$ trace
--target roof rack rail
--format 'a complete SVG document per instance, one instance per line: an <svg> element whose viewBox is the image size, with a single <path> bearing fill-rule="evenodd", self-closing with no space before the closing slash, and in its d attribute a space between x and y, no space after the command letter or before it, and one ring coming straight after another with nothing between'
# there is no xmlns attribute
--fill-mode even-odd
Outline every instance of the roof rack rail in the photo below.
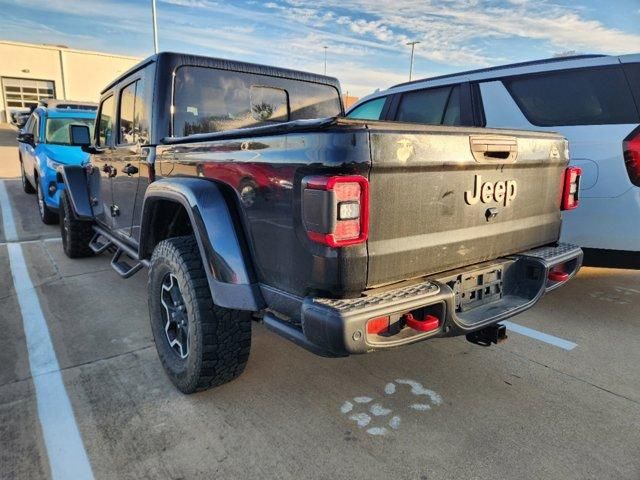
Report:
<svg viewBox="0 0 640 480"><path fill-rule="evenodd" d="M393 88L420 83L426 81L437 80L472 74L489 72L511 68L538 65L573 60L604 57L608 55L596 54L581 54L583 55L578 55L558 57L516 63L465 71L457 73L425 78L397 84L390 87Z"/></svg>
<svg viewBox="0 0 640 480"><path fill-rule="evenodd" d="M89 110L93 111L97 110L97 104L92 102L83 102L49 98L47 98L38 100L40 105L49 108L61 109L80 110Z"/></svg>

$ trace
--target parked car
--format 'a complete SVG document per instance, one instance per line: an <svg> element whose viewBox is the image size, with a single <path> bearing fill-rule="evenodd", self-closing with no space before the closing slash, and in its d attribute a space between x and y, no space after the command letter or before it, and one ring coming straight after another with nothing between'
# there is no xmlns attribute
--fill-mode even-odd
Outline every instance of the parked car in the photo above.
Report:
<svg viewBox="0 0 640 480"><path fill-rule="evenodd" d="M79 148L71 145L69 137L69 125L84 125L93 130L95 115L95 109L81 109L65 107L65 103L55 105L51 107L41 106L34 110L18 136L19 146L19 156L23 189L27 193L36 193L40 218L46 224L52 224L57 223L61 184L57 177L57 169L64 165L83 165L88 159L88 155Z"/></svg>
<svg viewBox="0 0 640 480"><path fill-rule="evenodd" d="M64 251L71 258L113 251L112 267L125 279L148 266L148 300L151 328L163 367L176 387L186 394L230 381L242 372L250 354L252 311L272 330L317 354L335 356L389 349L436 337L463 335L476 344L489 345L505 337L500 321L532 307L545 293L566 283L580 268L583 252L574 245L558 244L562 208L577 207L579 169L568 169L567 141L557 134L344 120L338 81L330 77L227 60L161 52L145 60L107 86L102 93L93 139L87 126L71 125L71 141L91 154L89 166L65 165L61 170L65 185L61 203L61 232ZM247 196L245 177L258 187Z"/></svg>
<svg viewBox="0 0 640 480"><path fill-rule="evenodd" d="M582 207L565 213L561 240L594 249L640 252L640 54L620 56L585 55L529 62L471 71L401 84L364 98L348 112L347 117L372 120L389 120L433 124L509 128L558 132L570 140L571 164L584 170L580 186Z"/></svg>

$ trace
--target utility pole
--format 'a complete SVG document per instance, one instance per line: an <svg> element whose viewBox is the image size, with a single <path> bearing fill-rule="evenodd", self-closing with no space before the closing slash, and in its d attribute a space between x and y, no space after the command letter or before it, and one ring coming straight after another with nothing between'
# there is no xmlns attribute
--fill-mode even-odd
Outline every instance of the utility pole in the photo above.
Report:
<svg viewBox="0 0 640 480"><path fill-rule="evenodd" d="M157 23L156 4L156 0L151 0L152 10L152 17L153 31L154 47L154 51L157 55L158 51L158 44Z"/></svg>
<svg viewBox="0 0 640 480"><path fill-rule="evenodd" d="M328 46L324 46L324 75L326 75L327 71L327 52Z"/></svg>
<svg viewBox="0 0 640 480"><path fill-rule="evenodd" d="M414 58L414 53L415 45L421 43L418 41L414 41L410 42L407 42L406 45L410 45L411 47L410 72L409 70L409 81L413 80L412 79L413 66Z"/></svg>

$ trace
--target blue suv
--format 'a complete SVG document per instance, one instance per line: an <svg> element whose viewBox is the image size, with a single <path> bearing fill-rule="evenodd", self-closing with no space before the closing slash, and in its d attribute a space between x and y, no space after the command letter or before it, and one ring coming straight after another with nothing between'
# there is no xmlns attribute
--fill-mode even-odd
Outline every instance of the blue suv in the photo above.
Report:
<svg viewBox="0 0 640 480"><path fill-rule="evenodd" d="M18 136L19 146L19 157L21 168L23 190L27 193L36 193L37 197L40 217L44 224L53 224L58 222L58 213L61 184L57 181L56 172L59 165L83 165L90 156L78 147L70 146L69 125L74 124L87 125L93 132L96 106L89 104L49 100L34 110Z"/></svg>

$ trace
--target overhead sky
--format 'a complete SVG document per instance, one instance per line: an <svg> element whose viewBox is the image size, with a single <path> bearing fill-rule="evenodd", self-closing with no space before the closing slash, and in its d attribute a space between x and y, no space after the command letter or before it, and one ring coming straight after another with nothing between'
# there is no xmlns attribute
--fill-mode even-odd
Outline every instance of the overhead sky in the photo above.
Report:
<svg viewBox="0 0 640 480"><path fill-rule="evenodd" d="M267 1L157 0L160 49L193 53L274 65L322 73L324 69L324 46L327 46L327 74L338 76L344 91L361 97L377 88L385 88L408 78L410 48L405 42L417 40L414 74L416 78L480 67L548 57L569 52L617 54L640 52L640 0L273 0ZM143 57L153 53L150 0L0 0L0 39L66 45L73 48L97 50Z"/></svg>

